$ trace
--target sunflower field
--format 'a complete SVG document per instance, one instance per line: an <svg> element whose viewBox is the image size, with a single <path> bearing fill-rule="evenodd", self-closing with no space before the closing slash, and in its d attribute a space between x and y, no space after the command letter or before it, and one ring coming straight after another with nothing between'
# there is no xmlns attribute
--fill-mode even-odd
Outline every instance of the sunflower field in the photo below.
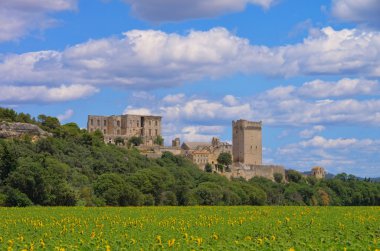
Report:
<svg viewBox="0 0 380 251"><path fill-rule="evenodd" d="M248 206L232 207L107 207L99 208L77 207L40 207L18 208L0 208L0 250L158 250L167 250L171 249L180 250L380 250L380 207L252 207Z"/></svg>

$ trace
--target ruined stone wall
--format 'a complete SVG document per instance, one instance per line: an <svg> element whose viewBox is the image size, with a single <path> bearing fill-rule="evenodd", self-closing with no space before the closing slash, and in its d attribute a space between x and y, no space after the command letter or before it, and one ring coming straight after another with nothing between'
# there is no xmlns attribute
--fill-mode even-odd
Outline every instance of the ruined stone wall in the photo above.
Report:
<svg viewBox="0 0 380 251"><path fill-rule="evenodd" d="M103 133L105 142L110 143L114 143L116 137L120 137L127 140L132 137L142 137L143 143L149 145L153 145L154 140L157 136L161 135L161 116L146 116L136 115L100 116L88 115L87 131L92 132L99 130Z"/></svg>
<svg viewBox="0 0 380 251"><path fill-rule="evenodd" d="M223 173L223 175L229 178L237 178L241 177L247 180L248 180L254 177L263 177L271 180L274 181L274 173L278 173L282 174L283 178L285 178L285 170L283 166L273 165L252 165L234 164L231 169L231 172L227 172Z"/></svg>

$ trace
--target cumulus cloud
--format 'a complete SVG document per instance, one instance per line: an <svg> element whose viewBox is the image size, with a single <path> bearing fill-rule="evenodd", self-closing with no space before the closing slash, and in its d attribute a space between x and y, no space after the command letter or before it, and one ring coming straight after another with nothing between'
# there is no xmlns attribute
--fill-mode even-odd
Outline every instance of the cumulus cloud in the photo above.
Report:
<svg viewBox="0 0 380 251"><path fill-rule="evenodd" d="M58 118L60 122L62 122L69 119L74 115L74 111L71 109L67 109L69 110L66 110L64 114L61 114L56 117Z"/></svg>
<svg viewBox="0 0 380 251"><path fill-rule="evenodd" d="M298 44L271 48L263 46L251 45L247 39L238 37L223 28L215 28L208 31L192 31L185 35L181 35L151 30L134 30L124 33L124 37L118 38L114 37L90 41L67 48L63 51L42 51L19 54L4 55L0 57L0 73L3 85L28 84L56 85L78 83L90 85L115 85L133 88L153 88L174 86L206 78L218 78L237 73L285 76L327 74L365 75L376 77L380 77L380 33L355 30L344 30L336 31L331 28L326 28L314 32L303 42Z"/></svg>
<svg viewBox="0 0 380 251"><path fill-rule="evenodd" d="M135 108L132 106L128 106L123 112L123 114L138 115L152 115L152 113L150 109L146 108Z"/></svg>
<svg viewBox="0 0 380 251"><path fill-rule="evenodd" d="M0 3L0 42L8 41L17 39L25 35L29 32L36 29L44 29L54 25L57 21L48 15L52 13L70 10L75 10L77 0L42 0L38 1L22 0L2 0Z"/></svg>
<svg viewBox="0 0 380 251"><path fill-rule="evenodd" d="M332 9L332 14L336 17L344 21L354 22L358 23L372 26L380 28L380 5L378 0L359 0L361 1L353 0L333 0Z"/></svg>
<svg viewBox="0 0 380 251"><path fill-rule="evenodd" d="M209 142L211 141L212 137L218 137L218 135L224 131L224 127L222 126L187 126L183 128L181 132L178 136L184 140L184 141Z"/></svg>
<svg viewBox="0 0 380 251"><path fill-rule="evenodd" d="M297 126L305 125L344 124L356 125L354 124L365 124L375 126L380 122L380 100L374 97L369 99L364 97L370 95L379 95L378 91L378 83L374 81L359 79L345 79L334 82L325 82L318 80L306 83L300 87L290 86L281 86L266 91L253 98L250 104L252 108L251 116L272 125L287 125ZM354 95L354 91L358 96L363 95L362 99L347 98L345 97ZM313 135L314 129L312 132L307 130L301 134L305 137L308 135Z"/></svg>
<svg viewBox="0 0 380 251"><path fill-rule="evenodd" d="M62 102L86 97L96 93L100 90L90 85L62 85L57 87L37 86L11 86L7 85L3 86L0 85L0 93L3 93L0 97L0 103L27 103L31 102L35 103L44 102Z"/></svg>
<svg viewBox="0 0 380 251"><path fill-rule="evenodd" d="M342 138L327 138L320 136L315 136L311 139L283 146L277 149L274 155L275 161L280 161L280 160L290 166L295 166L304 171L308 171L311 167L316 165L323 166L331 173L337 173L344 172L354 174L360 176L368 176L377 177L379 170L378 164L380 160L379 155L377 154L380 149L380 139L374 139Z"/></svg>
<svg viewBox="0 0 380 251"><path fill-rule="evenodd" d="M244 10L247 4L252 4L260 6L265 9L267 9L274 4L275 0L222 0L224 1L216 0L210 0L206 1L198 0L183 0L179 1L175 0L123 0L127 3L130 4L133 11L137 16L143 19L155 22L178 21L189 19L203 18L214 17L225 13L236 12Z"/></svg>
<svg viewBox="0 0 380 251"><path fill-rule="evenodd" d="M345 78L335 82L331 81L316 80L309 82L305 83L302 87L298 89L298 94L308 97L320 98L337 97L347 96L368 95L380 95L380 86L379 82L375 80L357 79L351 79Z"/></svg>
<svg viewBox="0 0 380 251"><path fill-rule="evenodd" d="M299 134L300 137L303 138L310 138L314 136L316 134L321 132L325 130L325 127L321 125L316 125L309 129L302 130Z"/></svg>
<svg viewBox="0 0 380 251"><path fill-rule="evenodd" d="M168 95L163 98L163 101L167 103L182 103L184 101L185 95L186 94L180 93L178 94Z"/></svg>

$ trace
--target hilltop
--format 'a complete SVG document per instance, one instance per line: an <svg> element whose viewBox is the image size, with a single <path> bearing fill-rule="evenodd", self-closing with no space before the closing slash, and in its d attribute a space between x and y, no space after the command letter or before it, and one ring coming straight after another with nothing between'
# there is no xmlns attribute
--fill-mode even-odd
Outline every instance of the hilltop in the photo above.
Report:
<svg viewBox="0 0 380 251"><path fill-rule="evenodd" d="M310 177L305 177L299 172L291 170L286 171L286 183L281 182L282 178L275 182L262 178L253 178L248 181L241 179L228 179L218 174L201 171L198 167L185 158L165 152L157 159L150 159L143 155L134 147L128 148L105 144L102 133L98 131L90 133L79 128L75 123L61 124L57 118L43 115L33 118L28 114L17 113L13 110L0 108L0 121L9 125L16 123L24 123L37 126L47 134L33 140L33 135L25 134L0 139L0 205L15 206L41 205L46 206L64 206L83 205L87 206L166 205L327 205L380 205L380 184L357 179L351 175L340 174L329 180L320 180Z"/></svg>

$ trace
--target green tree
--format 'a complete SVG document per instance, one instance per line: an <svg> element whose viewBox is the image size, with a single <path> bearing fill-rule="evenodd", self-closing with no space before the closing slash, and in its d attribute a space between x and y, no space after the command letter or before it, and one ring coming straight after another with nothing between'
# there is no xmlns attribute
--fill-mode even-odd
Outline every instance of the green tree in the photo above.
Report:
<svg viewBox="0 0 380 251"><path fill-rule="evenodd" d="M286 173L287 180L290 182L299 183L302 179L302 174L297 171L293 170L287 170Z"/></svg>
<svg viewBox="0 0 380 251"><path fill-rule="evenodd" d="M154 140L154 144L161 146L163 145L164 141L163 137L160 135L158 135Z"/></svg>
<svg viewBox="0 0 380 251"><path fill-rule="evenodd" d="M128 141L128 146L138 146L142 144L143 142L142 138L140 137L135 136L131 137Z"/></svg>
<svg viewBox="0 0 380 251"><path fill-rule="evenodd" d="M273 177L274 175L274 180L278 183L282 183L283 179L283 175L280 173L274 173Z"/></svg>
<svg viewBox="0 0 380 251"><path fill-rule="evenodd" d="M221 152L223 153L220 153L217 159L218 164L217 167L221 172L226 171L230 171L229 167L232 163L232 157L230 153L226 152Z"/></svg>
<svg viewBox="0 0 380 251"><path fill-rule="evenodd" d="M17 161L18 156L17 155L14 149L11 148L10 145L5 142L1 142L0 147L0 182L5 180L11 172L15 170L18 164Z"/></svg>
<svg viewBox="0 0 380 251"><path fill-rule="evenodd" d="M48 130L46 131L54 132L54 129L56 129L60 128L60 123L58 119L54 117L48 116L42 114L38 116L38 121L43 129Z"/></svg>
<svg viewBox="0 0 380 251"><path fill-rule="evenodd" d="M204 171L210 173L214 170L212 170L212 165L209 163L208 162L205 166L204 170L206 170Z"/></svg>
<svg viewBox="0 0 380 251"><path fill-rule="evenodd" d="M125 143L124 138L120 137L116 137L114 141L115 144L118 145L125 145Z"/></svg>

